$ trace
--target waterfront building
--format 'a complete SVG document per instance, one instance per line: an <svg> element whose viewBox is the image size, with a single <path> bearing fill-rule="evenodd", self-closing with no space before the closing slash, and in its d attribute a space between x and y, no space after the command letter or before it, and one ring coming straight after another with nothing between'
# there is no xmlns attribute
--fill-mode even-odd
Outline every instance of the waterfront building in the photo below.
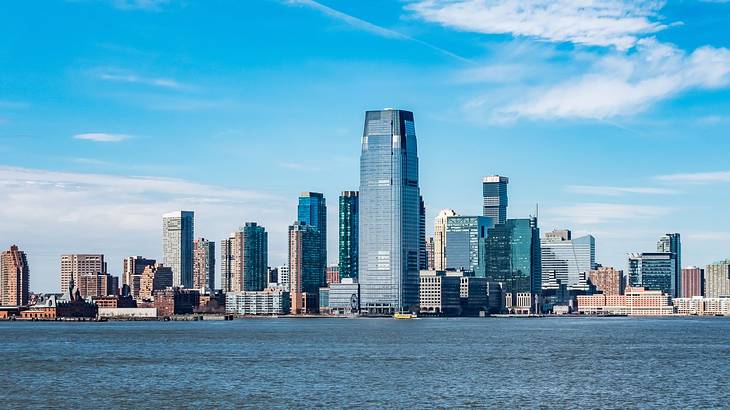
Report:
<svg viewBox="0 0 730 410"><path fill-rule="evenodd" d="M27 306L29 298L29 287L30 273L26 253L20 250L16 245L12 245L9 249L0 253L0 306Z"/></svg>
<svg viewBox="0 0 730 410"><path fill-rule="evenodd" d="M488 282L486 278L474 276L474 272L470 271L447 271L445 274L460 277L460 300L462 315L475 316L482 312L486 312L489 310L488 289Z"/></svg>
<svg viewBox="0 0 730 410"><path fill-rule="evenodd" d="M675 298L671 300L675 308L677 314L686 315L726 316L730 316L730 297L714 298L707 298L700 296L692 296L694 297L682 298Z"/></svg>
<svg viewBox="0 0 730 410"><path fill-rule="evenodd" d="M135 299L138 298L140 290L140 280L145 267L150 266L154 267L157 260L144 258L141 256L131 256L124 259L123 263L122 286L126 285L130 288L130 293Z"/></svg>
<svg viewBox="0 0 730 410"><path fill-rule="evenodd" d="M297 221L305 223L310 226L316 228L319 232L319 243L317 247L319 254L319 269L324 273L327 265L327 210L326 201L322 193L310 192L304 192L300 194L298 208L298 216Z"/></svg>
<svg viewBox="0 0 730 410"><path fill-rule="evenodd" d="M340 283L332 284L329 286L328 295L327 312L334 315L355 314L359 311L360 288L356 278L343 278Z"/></svg>
<svg viewBox="0 0 730 410"><path fill-rule="evenodd" d="M268 283L268 234L263 227L254 222L247 222L239 230L231 234L228 239L221 241L222 274L223 290L227 292L258 291L265 289Z"/></svg>
<svg viewBox="0 0 730 410"><path fill-rule="evenodd" d="M175 287L171 287L163 290L155 290L153 294L154 302L154 308L156 308L158 317L170 317L174 315L179 315L192 314L200 303L200 293L198 290Z"/></svg>
<svg viewBox="0 0 730 410"><path fill-rule="evenodd" d="M678 288L675 265L676 260L671 253L659 252L645 253L630 253L628 256L628 273L629 285L633 287L642 287L648 290L656 290L666 293L671 296L675 295L676 289Z"/></svg>
<svg viewBox="0 0 730 410"><path fill-rule="evenodd" d="M98 313L99 318L114 319L154 319L158 317L157 309L153 307L105 307L99 306Z"/></svg>
<svg viewBox="0 0 730 410"><path fill-rule="evenodd" d="M492 218L495 224L505 224L507 220L507 210L508 202L507 187L509 180L507 177L496 175L492 176L485 176L482 181L483 187L483 215Z"/></svg>
<svg viewBox="0 0 730 410"><path fill-rule="evenodd" d="M600 314L646 316L660 316L671 315L675 312L671 300L671 296L666 293L659 290L649 290L642 287L626 287L624 295L608 295L604 294L586 295L577 296L578 313L583 314Z"/></svg>
<svg viewBox="0 0 730 410"><path fill-rule="evenodd" d="M553 273L558 283L566 285L568 289L578 286L581 272L586 273L596 268L595 253L595 240L593 236L588 235L573 239L570 230L557 230L546 234L540 241L543 290L547 280Z"/></svg>
<svg viewBox="0 0 730 410"><path fill-rule="evenodd" d="M61 318L91 319L97 316L98 309L97 305L84 299L81 295L79 289L76 285L72 276L69 282L69 287L60 299L56 300L55 304L56 306L55 313L56 317Z"/></svg>
<svg viewBox="0 0 730 410"><path fill-rule="evenodd" d="M121 308L133 308L137 307L136 301L129 295L109 295L107 296L103 296L93 297L93 302L96 303L99 308L114 308L112 309Z"/></svg>
<svg viewBox="0 0 730 410"><path fill-rule="evenodd" d="M194 241L193 246L193 288L204 291L215 289L215 242L207 240L203 238L199 238Z"/></svg>
<svg viewBox="0 0 730 410"><path fill-rule="evenodd" d="M343 191L339 198L339 270L341 278L358 278L359 240L359 191Z"/></svg>
<svg viewBox="0 0 730 410"><path fill-rule="evenodd" d="M96 274L83 275L79 276L78 288L81 296L84 299L108 296L118 295L119 291L119 278L107 273L94 273Z"/></svg>
<svg viewBox="0 0 730 410"><path fill-rule="evenodd" d="M435 270L435 246L434 237L428 237L426 241L427 264L426 270Z"/></svg>
<svg viewBox="0 0 730 410"><path fill-rule="evenodd" d="M598 268L590 271L588 277L591 283L595 286L597 290L606 295L619 295L623 294L625 286L624 275L622 270L617 270L612 267L598 267Z"/></svg>
<svg viewBox="0 0 730 410"><path fill-rule="evenodd" d="M320 288L326 285L325 271L321 268L320 233L318 229L303 222L296 221L289 228L289 261L288 259L291 303L292 314L311 313L315 311L318 306L316 299ZM305 310L309 308L309 313Z"/></svg>
<svg viewBox="0 0 730 410"><path fill-rule="evenodd" d="M27 310L21 310L18 312L20 319L39 320L55 320L57 316L57 309L58 299L56 294L51 294L49 295L42 295L37 298L34 303L31 304Z"/></svg>
<svg viewBox="0 0 730 410"><path fill-rule="evenodd" d="M277 285L285 290L290 291L290 281L289 266L287 265L277 266Z"/></svg>
<svg viewBox="0 0 730 410"><path fill-rule="evenodd" d="M461 277L457 275L450 275L443 271L421 271L420 276L419 299L420 314L452 316L459 316L461 313Z"/></svg>
<svg viewBox="0 0 730 410"><path fill-rule="evenodd" d="M670 257L674 262L673 281L675 285L670 295L673 297L680 297L682 293L681 290L681 275L682 271L681 256L681 239L679 233L672 233L661 236L657 243L657 252L670 254Z"/></svg>
<svg viewBox="0 0 730 410"><path fill-rule="evenodd" d="M690 298L700 296L704 296L704 269L697 267L686 267L682 269L680 290L682 298Z"/></svg>
<svg viewBox="0 0 730 410"><path fill-rule="evenodd" d="M529 313L537 310L538 303L541 293L542 278L540 244L540 236L536 217L521 219L509 219L503 224L498 224L488 230L485 246L484 272L489 282L498 282L502 284L502 290L505 297L504 307L512 312L521 313Z"/></svg>
<svg viewBox="0 0 730 410"><path fill-rule="evenodd" d="M455 270L478 271L483 255L484 250L483 244L487 234L487 230L494 226L492 218L481 216L452 216L447 218L446 231L446 270Z"/></svg>
<svg viewBox="0 0 730 410"><path fill-rule="evenodd" d="M419 199L420 193L419 186L417 144L413 114L407 111L386 109L381 111L367 111L362 142L360 177L360 214L359 279L361 291L361 308L365 313L386 314L416 307L419 297Z"/></svg>
<svg viewBox="0 0 730 410"><path fill-rule="evenodd" d="M279 315L288 314L290 310L290 296L288 291L277 287L268 287L262 291L253 291L235 292L226 294L226 313L241 315Z"/></svg>
<svg viewBox="0 0 730 410"><path fill-rule="evenodd" d="M435 219L434 228L434 270L440 271L446 269L446 245L447 239L446 232L448 220L449 217L457 216L457 213L451 209L442 209Z"/></svg>
<svg viewBox="0 0 730 410"><path fill-rule="evenodd" d="M72 281L76 284L80 283L80 276L85 275L93 275L101 273L103 274L107 272L107 265L102 254L67 254L60 257L60 274L61 290L68 290Z"/></svg>
<svg viewBox="0 0 730 410"><path fill-rule="evenodd" d="M339 269L339 265L331 265L333 266L328 266L326 270L326 281L327 285L329 285L335 283L339 283L341 279L339 278L341 277Z"/></svg>
<svg viewBox="0 0 730 410"><path fill-rule="evenodd" d="M153 266L146 266L141 276L140 283L140 289L139 294L134 298L137 300L151 300L155 291L167 289L174 286L173 278L174 274L172 268L165 266L162 264L157 264Z"/></svg>
<svg viewBox="0 0 730 410"><path fill-rule="evenodd" d="M194 228L194 212L190 211L178 211L164 214L163 215L162 231L163 241L163 264L172 269L173 275L173 286L180 286L190 288L193 286L193 250Z"/></svg>
<svg viewBox="0 0 730 410"><path fill-rule="evenodd" d="M717 262L707 265L705 271L705 289L704 296L708 298L730 297L730 259Z"/></svg>

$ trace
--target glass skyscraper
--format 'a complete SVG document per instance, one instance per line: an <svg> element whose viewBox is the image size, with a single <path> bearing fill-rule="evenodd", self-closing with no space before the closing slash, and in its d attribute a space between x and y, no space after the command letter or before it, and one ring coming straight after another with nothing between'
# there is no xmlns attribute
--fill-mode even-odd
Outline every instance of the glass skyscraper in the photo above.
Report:
<svg viewBox="0 0 730 410"><path fill-rule="evenodd" d="M296 314L315 311L319 308L317 301L320 287L326 286L326 274L324 269L320 269L320 254L319 249L320 231L314 227L296 220L288 229L289 247L289 253L288 257L290 290L292 313ZM313 299L313 304L305 303L303 297L305 293Z"/></svg>
<svg viewBox="0 0 730 410"><path fill-rule="evenodd" d="M326 201L322 193L310 192L302 192L299 198L298 209L298 217L297 221L302 222L317 229L320 233L319 243L318 247L320 255L320 267L324 273L327 265L327 210Z"/></svg>
<svg viewBox="0 0 730 410"><path fill-rule="evenodd" d="M643 287L649 290L659 290L671 296L673 295L677 287L675 275L676 271L675 260L670 253L660 252L653 252L651 253L630 253L628 259L628 273L630 286L635 287Z"/></svg>
<svg viewBox="0 0 730 410"><path fill-rule="evenodd" d="M496 175L492 176L487 176L483 178L483 215L489 217L493 218L495 224L504 224L507 219L507 208L508 204L507 187L509 180L507 177Z"/></svg>
<svg viewBox="0 0 730 410"><path fill-rule="evenodd" d="M541 257L543 289L552 273L559 282L569 287L574 287L579 285L581 273L588 273L596 268L595 255L595 240L593 236L588 235L577 238L572 238L569 230L567 237L562 237L558 235L547 235L541 239Z"/></svg>
<svg viewBox="0 0 730 410"><path fill-rule="evenodd" d="M360 221L359 272L361 288L361 309L368 313L387 313L411 308L418 304L419 274L419 187L417 145L413 113L401 110L366 111L362 144L360 178Z"/></svg>
<svg viewBox="0 0 730 410"><path fill-rule="evenodd" d="M426 229L425 225L426 217L426 212L425 203L421 195L419 198L419 270L426 270L428 267L428 256L426 242Z"/></svg>
<svg viewBox="0 0 730 410"><path fill-rule="evenodd" d="M240 266L242 291L261 291L266 288L268 280L268 234L265 228L259 225L255 222L246 222L241 230L241 240L236 245L241 247L241 258L240 263L234 263L234 266Z"/></svg>
<svg viewBox="0 0 730 410"><path fill-rule="evenodd" d="M676 286L673 289L672 297L680 297L682 293L681 286L682 281L681 278L682 274L681 253L681 239L679 233L664 234L659 240L657 244L657 252L669 253L674 260L675 267L673 280Z"/></svg>
<svg viewBox="0 0 730 410"><path fill-rule="evenodd" d="M358 273L359 219L359 191L344 191L339 198L339 270L340 278L358 278Z"/></svg>
<svg viewBox="0 0 730 410"><path fill-rule="evenodd" d="M484 241L487 236L487 230L493 227L492 218L481 216L452 216L447 219L446 234L446 269L466 270L477 272L483 251L483 246L479 247Z"/></svg>
<svg viewBox="0 0 730 410"><path fill-rule="evenodd" d="M163 215L163 264L172 269L173 275L173 286L180 286L188 288L192 288L193 284L193 250L194 228L194 212L190 211L178 211Z"/></svg>

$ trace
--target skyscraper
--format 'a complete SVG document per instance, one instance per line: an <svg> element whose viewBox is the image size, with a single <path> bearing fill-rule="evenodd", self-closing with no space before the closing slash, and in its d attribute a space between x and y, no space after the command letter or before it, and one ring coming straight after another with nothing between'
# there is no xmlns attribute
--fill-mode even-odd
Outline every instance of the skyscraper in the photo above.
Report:
<svg viewBox="0 0 730 410"><path fill-rule="evenodd" d="M298 208L298 221L303 222L319 230L320 234L319 245L321 271L325 272L327 264L327 210L326 201L323 194L314 192L304 192L300 194Z"/></svg>
<svg viewBox="0 0 730 410"><path fill-rule="evenodd" d="M647 252L643 253L630 253L628 256L628 276L630 287L643 287L648 290L656 290L664 292L670 296L674 295L678 285L675 281L676 279L676 269L675 265L676 261L670 253L660 252Z"/></svg>
<svg viewBox="0 0 730 410"><path fill-rule="evenodd" d="M428 266L428 259L426 239L426 228L425 224L426 218L426 212L425 203L422 196L419 196L419 270L426 270Z"/></svg>
<svg viewBox="0 0 730 410"><path fill-rule="evenodd" d="M173 270L173 286L182 286L188 288L193 287L193 249L194 227L194 213L191 211L178 211L174 212L163 214L163 264Z"/></svg>
<svg viewBox="0 0 730 410"><path fill-rule="evenodd" d="M493 218L495 224L504 224L507 219L507 208L508 204L507 187L509 180L507 177L495 175L493 176L485 176L483 179L483 215Z"/></svg>
<svg viewBox="0 0 730 410"><path fill-rule="evenodd" d="M326 271L320 268L321 259L320 248L320 230L301 221L296 221L289 228L289 242L289 276L291 300L291 310L293 314L312 312L318 309L317 297L319 293L319 288L326 286ZM310 297L313 302L305 305L303 299L304 294Z"/></svg>
<svg viewBox="0 0 730 410"><path fill-rule="evenodd" d="M539 230L536 217L526 219L508 219L505 224L498 224L489 229L485 243L485 275L489 282L498 282L503 284L506 300L505 306L515 311L526 313L530 311L535 311L535 304L541 293L541 284L542 280Z"/></svg>
<svg viewBox="0 0 730 410"><path fill-rule="evenodd" d="M268 234L263 227L254 222L247 222L238 231L231 234L229 238L221 241L221 273L224 292L260 291L266 288L268 279Z"/></svg>
<svg viewBox="0 0 730 410"><path fill-rule="evenodd" d="M193 250L193 288L200 290L213 290L215 287L215 242L209 241L203 238L199 238L194 241Z"/></svg>
<svg viewBox="0 0 730 410"><path fill-rule="evenodd" d="M220 253L221 289L225 292L232 292L240 290L240 282L236 282L238 286L236 286L234 291L233 282L233 276L232 278L234 260L233 255L233 251L235 244L235 235L233 232L229 237L229 238L221 240L220 245Z"/></svg>
<svg viewBox="0 0 730 410"><path fill-rule="evenodd" d="M60 274L61 290L69 290L71 280L73 280L75 286L79 286L81 282L80 276L85 275L107 274L107 265L102 254L68 254L61 255L60 266L61 270Z"/></svg>
<svg viewBox="0 0 730 410"><path fill-rule="evenodd" d="M623 295L625 287L623 272L622 270L617 270L612 267L598 267L598 268L589 272L588 277L592 284L596 286L596 289L604 294L613 296L618 295Z"/></svg>
<svg viewBox="0 0 730 410"><path fill-rule="evenodd" d="M434 258L435 248L434 237L428 237L426 242L427 260L427 266L426 270L435 270L435 262Z"/></svg>
<svg viewBox="0 0 730 410"><path fill-rule="evenodd" d="M434 267L436 271L446 270L446 244L447 240L446 235L446 230L448 218L457 215L457 214L453 209L442 209L435 219L434 232Z"/></svg>
<svg viewBox="0 0 730 410"><path fill-rule="evenodd" d="M359 223L359 191L343 191L339 198L339 272L341 278L358 278Z"/></svg>
<svg viewBox="0 0 730 410"><path fill-rule="evenodd" d="M23 306L28 304L29 292L29 270L26 253L19 250L16 245L12 245L9 249L0 253L0 306Z"/></svg>
<svg viewBox="0 0 730 410"><path fill-rule="evenodd" d="M360 177L360 237L359 270L361 290L361 310L371 313L387 313L413 307L418 304L419 270L419 188L417 142L413 114L407 111L387 109L366 112L362 143Z"/></svg>
<svg viewBox="0 0 730 410"><path fill-rule="evenodd" d="M484 251L480 247L487 236L488 229L494 226L492 218L481 216L452 216L447 219L446 234L446 268L456 270L477 271ZM481 271L479 276L483 276Z"/></svg>
<svg viewBox="0 0 730 410"><path fill-rule="evenodd" d="M580 281L580 274L589 272L596 269L595 250L595 240L593 236L589 235L573 239L569 230L560 230L547 233L541 240L541 261L543 285L550 274L554 273L557 280L569 287L578 285Z"/></svg>
<svg viewBox="0 0 730 410"><path fill-rule="evenodd" d="M124 259L123 263L122 284L129 286L129 291L133 298L137 299L139 297L141 286L142 275L146 267L149 266L154 267L156 264L156 260L144 258L141 256L131 256Z"/></svg>
<svg viewBox="0 0 730 410"><path fill-rule="evenodd" d="M704 297L709 298L730 297L730 259L716 262L706 266L705 273L705 291Z"/></svg>
<svg viewBox="0 0 730 410"><path fill-rule="evenodd" d="M682 268L681 281L681 298L690 298L698 296L703 296L705 278L704 277L704 269L697 267L688 267Z"/></svg>
<svg viewBox="0 0 730 410"><path fill-rule="evenodd" d="M664 234L657 242L657 252L669 253L674 262L674 274L673 281L676 285L673 289L673 293L669 296L676 297L680 297L682 293L681 290L681 282L682 284L681 276L682 272L681 257L681 241L679 233Z"/></svg>

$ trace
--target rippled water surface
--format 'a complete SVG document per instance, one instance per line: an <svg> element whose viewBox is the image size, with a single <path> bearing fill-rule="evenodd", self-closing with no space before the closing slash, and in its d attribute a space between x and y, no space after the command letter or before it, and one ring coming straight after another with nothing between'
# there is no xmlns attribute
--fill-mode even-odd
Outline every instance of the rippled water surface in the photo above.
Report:
<svg viewBox="0 0 730 410"><path fill-rule="evenodd" d="M402 321L387 319L262 319L210 322L0 323L0 381L0 408L79 407L93 408L310 407L383 407L388 408L477 407L612 408L667 407L730 408L730 318L590 318L474 319L425 319Z"/></svg>

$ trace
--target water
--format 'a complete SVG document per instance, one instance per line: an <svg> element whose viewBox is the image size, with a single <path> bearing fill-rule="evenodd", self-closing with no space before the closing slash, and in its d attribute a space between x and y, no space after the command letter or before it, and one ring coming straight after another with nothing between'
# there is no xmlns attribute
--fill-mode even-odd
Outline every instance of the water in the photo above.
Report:
<svg viewBox="0 0 730 410"><path fill-rule="evenodd" d="M343 407L388 408L477 407L610 408L669 407L729 408L730 404L730 318L607 318L465 319L397 320L386 319L258 319L217 322L0 323L0 381L0 408L85 407L131 408L186 407Z"/></svg>

